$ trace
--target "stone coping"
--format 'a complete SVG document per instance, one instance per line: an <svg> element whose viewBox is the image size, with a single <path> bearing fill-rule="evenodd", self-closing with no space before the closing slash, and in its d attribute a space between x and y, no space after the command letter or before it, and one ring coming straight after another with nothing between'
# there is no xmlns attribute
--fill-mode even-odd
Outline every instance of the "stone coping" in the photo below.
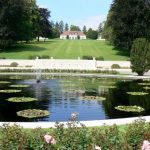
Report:
<svg viewBox="0 0 150 150"><path fill-rule="evenodd" d="M139 76L135 75L119 74L121 75L117 74L118 75L111 74L107 74L91 73L39 73L39 74L43 75L47 75L60 76L75 76L86 77L90 77L105 78L118 78L133 79L150 79L150 75ZM19 72L11 73L9 72L7 73L3 72L5 73L0 73L0 75L37 75L38 73L23 73Z"/></svg>
<svg viewBox="0 0 150 150"><path fill-rule="evenodd" d="M101 120L85 121L80 121L80 123L82 123L87 127L97 127L105 125L114 125L114 124L118 125L122 125L134 123L132 122L139 119L144 119L147 121L145 122L150 122L150 116L145 116L143 117L137 117L127 118L115 119ZM37 123L33 122L0 122L0 126L4 125L2 124L7 124L12 125L16 124L24 128L28 128L33 129L38 127L45 128L55 128L55 122L35 122ZM63 123L65 126L66 127L67 122L61 122L59 123Z"/></svg>

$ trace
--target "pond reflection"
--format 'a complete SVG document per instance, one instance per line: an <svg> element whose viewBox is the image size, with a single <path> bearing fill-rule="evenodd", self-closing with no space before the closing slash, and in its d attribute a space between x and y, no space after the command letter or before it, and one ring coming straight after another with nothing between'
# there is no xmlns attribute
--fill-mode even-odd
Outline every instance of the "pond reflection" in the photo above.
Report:
<svg viewBox="0 0 150 150"><path fill-rule="evenodd" d="M79 112L79 120L95 120L116 118L120 118L145 115L150 115L150 94L142 96L136 96L127 94L127 92L146 92L150 93L150 91L148 88L147 90L143 88L145 85L137 83L149 82L148 81L136 80L124 80L120 79L80 77L67 77L41 76L42 80L40 83L36 83L36 76L11 76L8 75L4 76L0 76L0 81L8 81L12 83L0 84L0 90L11 89L15 89L9 85L24 85L30 84L30 86L25 88L14 88L16 89L20 89L23 91L19 93L0 93L1 97L0 110L0 121L62 121L66 121L70 118L70 114L74 112ZM27 109L37 109L48 110L51 114L50 116L36 119L28 119L17 116L15 112ZM143 107L145 111L141 113L124 112L115 109L115 107L120 105L133 106L135 105ZM18 103L8 102L7 99L11 97L31 97L39 99L33 102L25 103ZM107 99L103 101L100 101L93 97L103 97ZM83 97L90 97L94 98L92 100L88 99L83 99Z"/></svg>

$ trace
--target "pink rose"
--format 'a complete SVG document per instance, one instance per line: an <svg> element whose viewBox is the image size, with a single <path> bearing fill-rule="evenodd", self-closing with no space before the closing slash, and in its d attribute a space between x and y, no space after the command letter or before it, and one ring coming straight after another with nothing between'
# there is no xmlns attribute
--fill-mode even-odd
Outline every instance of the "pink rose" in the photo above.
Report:
<svg viewBox="0 0 150 150"><path fill-rule="evenodd" d="M150 150L150 142L148 140L145 140L143 141L142 150Z"/></svg>
<svg viewBox="0 0 150 150"><path fill-rule="evenodd" d="M50 135L45 135L44 138L46 142L46 143L54 145L52 144L56 144L56 140Z"/></svg>

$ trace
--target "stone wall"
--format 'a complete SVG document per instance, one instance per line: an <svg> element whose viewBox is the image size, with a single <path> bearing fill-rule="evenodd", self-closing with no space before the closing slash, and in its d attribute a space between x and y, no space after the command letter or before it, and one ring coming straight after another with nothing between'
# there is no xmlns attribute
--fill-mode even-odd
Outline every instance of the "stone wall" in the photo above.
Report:
<svg viewBox="0 0 150 150"><path fill-rule="evenodd" d="M15 62L19 64L18 68L19 67L29 67L33 68L50 69L60 69L64 70L65 69L82 70L88 70L105 69L111 69L111 67L113 64L117 64L122 68L130 68L130 62L128 61L102 61L90 60L86 60L64 59L45 59L27 60L23 60L15 59L17 60L9 59L0 59L0 67L4 66L8 66L9 65L13 62Z"/></svg>

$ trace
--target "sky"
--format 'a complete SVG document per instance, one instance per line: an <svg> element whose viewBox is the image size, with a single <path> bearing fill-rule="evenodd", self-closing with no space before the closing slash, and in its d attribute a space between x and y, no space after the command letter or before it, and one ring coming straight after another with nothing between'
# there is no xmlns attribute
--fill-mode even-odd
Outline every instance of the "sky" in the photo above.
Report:
<svg viewBox="0 0 150 150"><path fill-rule="evenodd" d="M51 16L50 20L54 21L54 22L63 20L65 24L66 23L68 23L70 25L76 25L80 27L82 30L82 28L85 24L87 28L90 28L97 29L99 24L105 20L106 20L107 15L110 8L110 6L112 2L112 0L37 0L37 4L41 7L48 8L51 12Z"/></svg>

